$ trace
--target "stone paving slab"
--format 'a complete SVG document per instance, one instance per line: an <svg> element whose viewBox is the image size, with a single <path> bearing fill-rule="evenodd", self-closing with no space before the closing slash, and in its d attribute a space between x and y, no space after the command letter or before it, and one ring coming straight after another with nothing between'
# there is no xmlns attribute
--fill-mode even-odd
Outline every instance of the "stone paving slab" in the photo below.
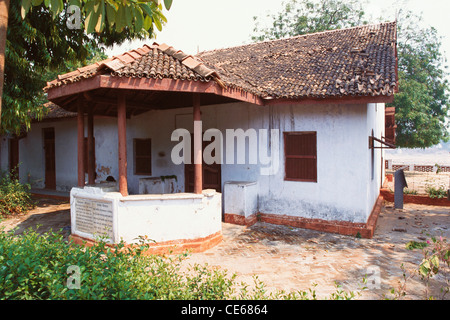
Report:
<svg viewBox="0 0 450 320"><path fill-rule="evenodd" d="M223 243L203 253L192 254L187 261L189 264L202 263L227 269L231 273L236 273L241 280L251 284L254 273L267 285L268 291L282 290L291 291L313 289L312 283L318 284L315 289L319 297L325 298L335 291L335 280L346 290L356 290L361 286L364 275L374 279L379 273L379 286L375 279L369 285L369 289L364 291L361 299L381 299L385 293L389 296L389 289L398 286L398 281L402 279L401 265L416 270L423 257L421 249L407 250L405 245L410 241L424 242L429 237L425 234L450 238L450 212L447 208L406 204L403 210L394 209L392 204L387 203L382 209L373 239L364 239L303 229L268 224L259 222L249 228L223 223ZM417 276L407 282L407 299L423 299L425 287Z"/></svg>
<svg viewBox="0 0 450 320"><path fill-rule="evenodd" d="M363 292L362 299L380 299L393 287L397 287L398 281L402 279L402 263L408 269L416 269L423 257L421 249L407 250L405 245L410 241L422 242L430 238L427 234L435 236L443 236L450 240L450 213L448 207L440 207L406 204L402 210L394 209L392 203L385 203L379 218L373 239L359 239L354 237L296 228L268 224L261 222L249 227L223 223L223 240L221 244L202 253L191 254L184 262L186 266L200 263L228 270L228 274L237 273L237 280L252 284L254 274L265 283L268 291L284 290L289 291L312 289L313 283L317 284L315 288L318 298L327 298L335 289L335 280L346 290L357 290L366 274L379 282L379 289L377 282L368 283L371 288ZM16 226L18 234L30 227L41 226L37 231L44 232L50 230L57 231L62 229L66 239L70 233L70 206L66 201L50 199L40 199L38 206L27 215L12 218L0 222L0 226L8 230ZM407 282L407 299L423 299L425 287L417 276ZM440 288L436 283L432 282L432 288Z"/></svg>

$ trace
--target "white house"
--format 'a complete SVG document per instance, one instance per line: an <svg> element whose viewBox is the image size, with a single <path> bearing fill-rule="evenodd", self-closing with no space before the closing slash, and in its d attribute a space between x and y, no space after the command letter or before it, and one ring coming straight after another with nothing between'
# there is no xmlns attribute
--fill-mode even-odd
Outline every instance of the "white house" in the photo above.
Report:
<svg viewBox="0 0 450 320"><path fill-rule="evenodd" d="M373 235L373 218L369 219L376 208L384 175L383 147L392 146L392 129L385 133L385 103L391 102L397 89L396 23L383 23L264 42L205 52L190 56L167 45L153 44L59 76L46 87L51 111L43 121L33 123L29 132L20 141L1 139L1 165L4 170L18 158L20 179L36 188L46 188L72 192L72 196L111 177L117 181L118 189L107 197L118 199L114 223L121 219L120 206L128 200L160 196L160 208L164 207L163 201L177 196L200 195L207 189L216 191L215 206L220 206L219 219L204 220L203 229L211 222L218 226L207 234L197 233L196 240L221 232L216 220L249 225L257 220L354 235L358 232L367 238ZM205 160L196 164L179 163L179 159L186 155L186 160L201 159ZM182 212L171 217L166 229L176 220L182 220ZM193 146L178 152L191 137ZM161 242L180 239L161 236ZM128 217L140 218L128 208ZM210 164L207 156L221 160ZM145 233L142 220L138 232ZM115 227L116 237L124 234ZM202 137L204 149L198 148ZM187 204L176 209L183 211Z"/></svg>

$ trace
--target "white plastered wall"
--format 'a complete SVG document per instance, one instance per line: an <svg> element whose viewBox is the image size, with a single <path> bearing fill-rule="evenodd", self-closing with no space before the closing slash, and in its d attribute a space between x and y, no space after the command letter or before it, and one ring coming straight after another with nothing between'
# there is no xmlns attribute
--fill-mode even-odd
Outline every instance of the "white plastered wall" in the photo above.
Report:
<svg viewBox="0 0 450 320"><path fill-rule="evenodd" d="M374 179L371 179L371 152L368 146L368 138L373 127L376 138L384 133L384 104L358 104L340 105L334 104L257 106L245 102L202 107L203 132L212 127L221 130L226 144L226 129L280 129L279 170L273 175L261 176L261 164L222 164L222 185L228 181L258 181L258 212L331 220L341 220L365 223L378 195L381 178L381 151L375 150ZM152 138L152 177L175 175L177 179L175 192L184 192L184 165L174 165L171 160L171 150L177 143L170 140L174 128L185 128L192 132L192 108L150 111L127 120L128 185L130 193L138 194L139 178L150 177L134 175L133 150L133 138ZM42 145L42 128L55 127L56 175L57 189L68 190L77 184L77 137L76 119L57 122L33 124L31 131L20 143L21 179L38 187L43 187L44 171L44 155ZM284 181L283 131L317 131L317 183ZM116 118L96 118L94 124L97 180L104 180L109 175L118 178L117 133ZM246 151L248 160L248 144ZM271 154L268 150L262 151Z"/></svg>

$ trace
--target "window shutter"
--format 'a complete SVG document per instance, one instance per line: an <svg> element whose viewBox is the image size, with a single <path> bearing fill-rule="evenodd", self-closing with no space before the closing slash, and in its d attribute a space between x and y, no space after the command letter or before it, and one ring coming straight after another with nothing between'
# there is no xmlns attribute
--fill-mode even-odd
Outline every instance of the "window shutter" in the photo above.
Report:
<svg viewBox="0 0 450 320"><path fill-rule="evenodd" d="M134 156L135 174L140 175L151 175L151 139L134 139Z"/></svg>
<svg viewBox="0 0 450 320"><path fill-rule="evenodd" d="M317 163L316 132L284 132L285 152L285 180L317 182Z"/></svg>

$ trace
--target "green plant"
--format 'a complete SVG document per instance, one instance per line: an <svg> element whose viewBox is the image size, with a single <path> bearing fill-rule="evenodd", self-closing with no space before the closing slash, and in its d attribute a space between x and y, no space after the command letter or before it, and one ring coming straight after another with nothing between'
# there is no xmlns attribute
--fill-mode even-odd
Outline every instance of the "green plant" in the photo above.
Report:
<svg viewBox="0 0 450 320"><path fill-rule="evenodd" d="M403 191L404 195L405 194L417 195L417 191L412 189L404 188Z"/></svg>
<svg viewBox="0 0 450 320"><path fill-rule="evenodd" d="M427 241L429 247L424 249L424 258L421 263L419 267L419 273L422 278L426 283L427 293L426 291L427 298L434 298L432 297L428 297L428 290L429 280L433 277L440 273L444 281L444 285L441 289L441 298L443 299L450 290L450 246L445 238L441 237L437 238L433 237Z"/></svg>
<svg viewBox="0 0 450 320"><path fill-rule="evenodd" d="M443 299L450 291L450 247L446 239L441 236L440 238L433 237L425 243L419 243L412 241L408 243L410 247L423 247L423 258L417 269L418 270L407 270L402 263L401 268L403 273L402 280L398 284L398 288L391 288L390 292L394 300L401 299L407 295L407 282L418 274L425 285L425 290L424 295L425 299L435 299L435 297L429 294L429 287L431 278L435 277L435 287L440 287L440 295L438 298ZM391 299L386 295L384 295L385 299Z"/></svg>
<svg viewBox="0 0 450 320"><path fill-rule="evenodd" d="M60 233L46 232L41 235L29 228L23 235L16 236L11 232L0 232L0 299L85 299L94 300L129 299L228 299L233 293L233 277L229 277L225 271L197 265L181 273L181 263L186 255L171 256L143 255L149 244L142 241L138 246L129 247L122 242L111 247L101 240L91 247L81 246L64 241ZM70 288L68 270L72 265L79 269L79 288Z"/></svg>
<svg viewBox="0 0 450 320"><path fill-rule="evenodd" d="M230 275L220 268L197 264L187 267L182 263L189 254L171 255L144 255L150 243L142 237L137 246L126 246L123 242L109 246L101 239L89 248L66 242L60 233L52 231L40 234L35 230L29 229L17 237L13 231L7 232L0 231L0 299L67 300L107 300L132 299L193 300L208 299L212 300L231 299L245 300L250 299L291 299L314 300L318 299L314 289L304 291L290 292L278 291L274 293L268 293L264 283L255 276L253 286L236 282L236 274ZM331 295L329 299L354 299L359 293L345 291L336 283L336 292ZM72 287L74 274L69 272L74 266L78 271L75 281L78 286Z"/></svg>
<svg viewBox="0 0 450 320"><path fill-rule="evenodd" d="M427 186L426 188L426 192L429 196L431 198L446 198L447 196L447 191L443 186L439 186L439 188L438 188L431 186Z"/></svg>
<svg viewBox="0 0 450 320"><path fill-rule="evenodd" d="M21 184L17 178L15 174L16 170L13 170L11 173L7 172L0 172L0 216L6 216L25 213L29 210L35 207L35 205L30 192L31 186L28 184Z"/></svg>
<svg viewBox="0 0 450 320"><path fill-rule="evenodd" d="M406 249L410 250L417 249L422 249L428 246L428 243L424 242L409 241L406 245Z"/></svg>
<svg viewBox="0 0 450 320"><path fill-rule="evenodd" d="M439 174L441 171L442 170L440 165L436 163L435 166L437 169L436 170L436 174Z"/></svg>

